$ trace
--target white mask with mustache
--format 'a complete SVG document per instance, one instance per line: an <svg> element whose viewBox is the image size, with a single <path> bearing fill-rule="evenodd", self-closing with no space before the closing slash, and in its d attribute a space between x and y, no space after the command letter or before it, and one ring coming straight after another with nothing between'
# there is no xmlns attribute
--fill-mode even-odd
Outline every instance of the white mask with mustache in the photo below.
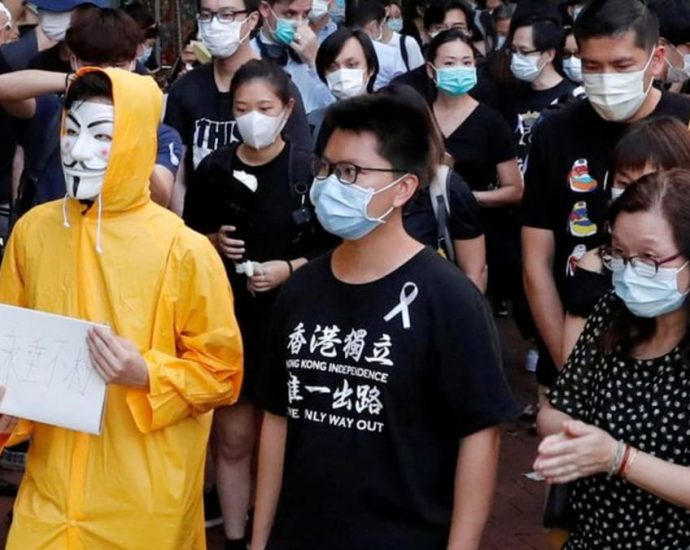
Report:
<svg viewBox="0 0 690 550"><path fill-rule="evenodd" d="M106 104L94 101L77 102L67 111L61 139L61 149L62 163L68 195L79 200L93 199L101 193L110 155L114 128L114 109L112 104Z"/></svg>

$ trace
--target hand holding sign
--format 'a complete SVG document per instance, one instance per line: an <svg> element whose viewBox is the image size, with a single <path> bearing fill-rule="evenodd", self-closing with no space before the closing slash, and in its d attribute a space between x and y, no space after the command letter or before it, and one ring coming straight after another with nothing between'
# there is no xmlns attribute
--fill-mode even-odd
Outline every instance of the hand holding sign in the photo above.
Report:
<svg viewBox="0 0 690 550"><path fill-rule="evenodd" d="M0 434L4 435L11 434L15 427L18 421L18 418L8 415L0 414ZM4 386L0 386L0 403L4 397L6 391Z"/></svg>
<svg viewBox="0 0 690 550"><path fill-rule="evenodd" d="M148 366L136 347L131 341L118 336L107 330L99 327L94 327L88 331L87 342L90 358L93 366L100 375L107 383L138 387L149 387Z"/></svg>

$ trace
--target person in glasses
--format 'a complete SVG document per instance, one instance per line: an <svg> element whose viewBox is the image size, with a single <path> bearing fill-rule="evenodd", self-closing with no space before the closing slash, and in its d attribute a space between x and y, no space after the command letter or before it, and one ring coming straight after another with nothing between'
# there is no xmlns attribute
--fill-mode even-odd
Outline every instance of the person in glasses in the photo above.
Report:
<svg viewBox="0 0 690 550"><path fill-rule="evenodd" d="M638 548L690 548L690 475L689 413L687 396L690 392L690 342L688 338L688 292L690 288L690 171L680 169L649 175L630 185L611 207L612 243L601 256L613 275L613 289L597 304L571 356L548 395L549 403L542 407L538 419L540 433L544 435L534 467L551 483L571 483L572 528L565 549Z"/></svg>
<svg viewBox="0 0 690 550"><path fill-rule="evenodd" d="M171 207L176 212L181 212L185 193L200 162L209 154L217 149L241 140L232 111L232 104L229 92L233 76L244 63L262 56L250 46L251 37L260 21L259 0L200 0L197 18L200 39L212 55L211 63L201 65L177 80L170 89L166 108L165 123L179 131L183 144L183 162L177 174ZM286 124L285 132L296 147L307 150L311 147L309 130L300 93L295 85L291 85L291 94L295 101L293 112Z"/></svg>
<svg viewBox="0 0 690 550"><path fill-rule="evenodd" d="M309 194L322 227L344 240L333 251L304 265L285 283L275 303L258 394L264 414L260 444L256 506L252 546L253 550L387 548L402 550L431 550L460 547L477 549L490 509L500 442L498 424L514 415L514 403L502 373L499 346L490 313L479 290L455 267L408 235L403 225L402 210L421 186L427 186L433 172L431 117L402 95L374 94L341 101L329 108L324 125L326 141Z"/></svg>
<svg viewBox="0 0 690 550"><path fill-rule="evenodd" d="M629 128L614 150L612 167L609 173L611 199L614 203L621 195L629 184L650 173L678 168L690 169L690 133L686 125L670 117L659 117L638 122ZM586 320L601 297L612 288L611 271L607 268L604 254L607 247L600 246L585 253L578 262L572 262L568 267L572 274L567 280L564 293L564 303L566 311L563 340L563 357L567 359L584 328Z"/></svg>

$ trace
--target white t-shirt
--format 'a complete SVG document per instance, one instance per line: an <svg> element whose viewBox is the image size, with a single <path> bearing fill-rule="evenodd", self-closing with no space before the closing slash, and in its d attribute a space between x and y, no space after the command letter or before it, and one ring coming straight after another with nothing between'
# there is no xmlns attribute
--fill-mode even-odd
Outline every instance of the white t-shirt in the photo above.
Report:
<svg viewBox="0 0 690 550"><path fill-rule="evenodd" d="M424 64L425 61L418 42L412 37L393 31L392 38L386 45L394 46L401 50L401 41L402 42L407 53L409 70L413 70ZM404 57L402 51L401 52L401 57L404 63Z"/></svg>
<svg viewBox="0 0 690 550"><path fill-rule="evenodd" d="M374 86L375 91L386 86L396 77L408 71L403 60L399 47L372 40L376 52L379 64L379 71Z"/></svg>

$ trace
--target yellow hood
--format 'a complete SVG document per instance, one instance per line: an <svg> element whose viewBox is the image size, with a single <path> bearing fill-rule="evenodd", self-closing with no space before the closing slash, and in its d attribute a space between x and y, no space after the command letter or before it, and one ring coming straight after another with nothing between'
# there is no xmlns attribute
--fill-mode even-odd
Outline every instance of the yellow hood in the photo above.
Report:
<svg viewBox="0 0 690 550"><path fill-rule="evenodd" d="M141 206L150 200L149 180L154 167L157 151L157 130L160 122L162 106L162 94L152 77L138 75L125 70L112 68L105 69L86 67L77 72L78 77L90 72L100 72L108 77L112 85L115 122L111 153L101 196L103 213L117 213Z"/></svg>

